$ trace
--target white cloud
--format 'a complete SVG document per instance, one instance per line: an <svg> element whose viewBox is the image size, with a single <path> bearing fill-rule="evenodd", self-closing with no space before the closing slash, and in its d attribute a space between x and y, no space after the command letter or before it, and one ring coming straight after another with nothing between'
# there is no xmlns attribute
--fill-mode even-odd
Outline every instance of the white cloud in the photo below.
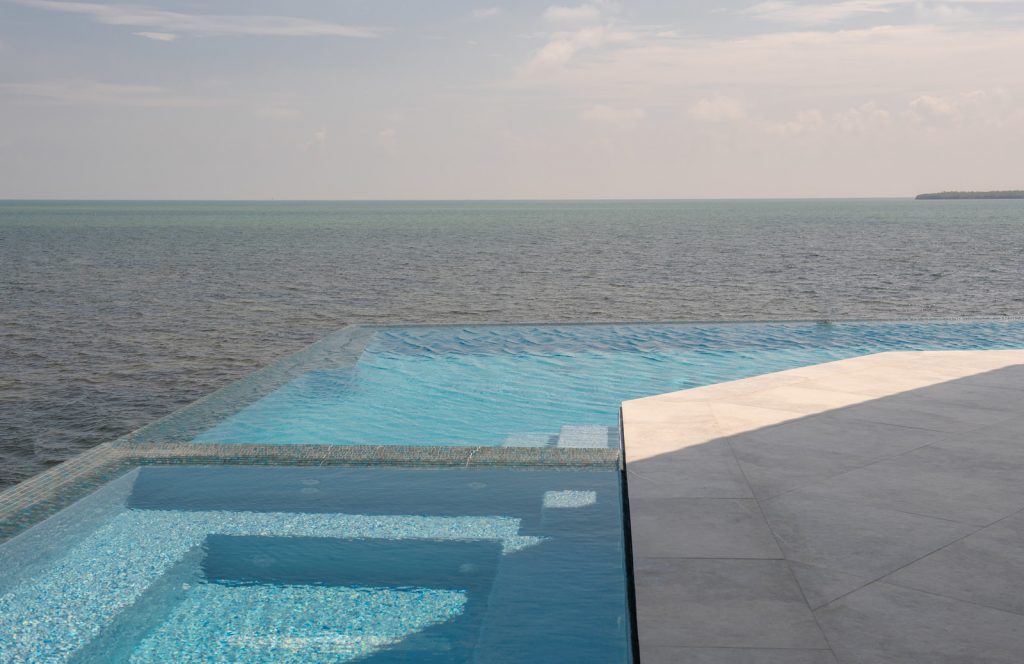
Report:
<svg viewBox="0 0 1024 664"><path fill-rule="evenodd" d="M551 21L591 21L600 19L602 15L602 9L594 4L583 4L575 6L551 6L546 9L543 14L544 20Z"/></svg>
<svg viewBox="0 0 1024 664"><path fill-rule="evenodd" d="M597 49L609 44L625 42L630 40L635 36L631 33L603 26L579 29L573 32L560 32L553 34L545 45L535 52L525 67L527 71L555 67L566 64L578 53L582 51Z"/></svg>
<svg viewBox="0 0 1024 664"><path fill-rule="evenodd" d="M498 16L502 13L502 9L499 7L490 7L488 8L480 8L473 11L472 14L473 18L479 19L492 18Z"/></svg>
<svg viewBox="0 0 1024 664"><path fill-rule="evenodd" d="M884 13L891 13L896 6L910 4L911 0L845 0L840 2L807 4L793 2L789 0L768 0L745 9L741 13L763 20L804 25L815 25L839 21L859 14Z"/></svg>
<svg viewBox="0 0 1024 664"><path fill-rule="evenodd" d="M690 115L695 119L705 122L715 123L735 121L745 118L746 114L742 103L737 99L720 95L715 95L707 98L701 98L690 107Z"/></svg>
<svg viewBox="0 0 1024 664"><path fill-rule="evenodd" d="M956 114L957 110L957 106L953 100L947 98L928 95L924 95L914 99L910 103L911 109L924 115L935 116L951 116Z"/></svg>
<svg viewBox="0 0 1024 664"><path fill-rule="evenodd" d="M637 107L621 108L600 104L584 110L580 115L581 119L588 122L626 127L630 127L646 118L646 110Z"/></svg>
<svg viewBox="0 0 1024 664"><path fill-rule="evenodd" d="M740 11L740 13L762 20L803 26L822 25L841 21L859 16L892 14L898 10L912 7L919 18L931 21L954 22L970 19L975 15L966 6L1012 4L1018 0L844 0L828 3L801 3L790 0L766 0Z"/></svg>
<svg viewBox="0 0 1024 664"><path fill-rule="evenodd" d="M397 131L393 128L386 128L377 132L377 144L383 147L394 147L397 143Z"/></svg>
<svg viewBox="0 0 1024 664"><path fill-rule="evenodd" d="M919 96L911 100L908 105L911 121L918 125L946 127L951 123L958 123L972 125L1002 126L1024 116L1024 108L1017 102L1014 94L1002 87L973 90L955 94L937 95L928 94Z"/></svg>
<svg viewBox="0 0 1024 664"><path fill-rule="evenodd" d="M132 34L152 40L166 42L171 42L177 40L177 35L172 33L150 32L136 32Z"/></svg>
<svg viewBox="0 0 1024 664"><path fill-rule="evenodd" d="M619 11L619 3L614 0L591 0L593 1L577 5L553 5L546 8L541 17L546 21L557 23L577 23L596 22L610 18Z"/></svg>
<svg viewBox="0 0 1024 664"><path fill-rule="evenodd" d="M160 10L143 6L78 2L62 0L11 0L19 4L39 9L90 16L98 23L139 28L152 28L161 32L211 36L244 35L259 36L312 37L318 36L339 37L377 37L377 31L367 27L345 25L331 22L284 16L254 15L222 15L190 14Z"/></svg>
<svg viewBox="0 0 1024 664"><path fill-rule="evenodd" d="M175 108L220 106L227 103L223 100L197 97L179 94L159 86L120 84L77 79L20 83L0 83L0 95L18 97L44 103L60 105L103 105L137 107L170 107Z"/></svg>

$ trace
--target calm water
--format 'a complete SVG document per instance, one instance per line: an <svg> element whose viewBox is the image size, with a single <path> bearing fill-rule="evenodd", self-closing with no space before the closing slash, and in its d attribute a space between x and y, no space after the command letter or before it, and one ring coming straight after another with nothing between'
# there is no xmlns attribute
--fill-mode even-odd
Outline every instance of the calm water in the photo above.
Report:
<svg viewBox="0 0 1024 664"><path fill-rule="evenodd" d="M1024 204L1020 201L791 201L600 203L203 203L0 203L0 485L16 482L83 449L132 430L350 322L558 321L1013 316L1024 315Z"/></svg>

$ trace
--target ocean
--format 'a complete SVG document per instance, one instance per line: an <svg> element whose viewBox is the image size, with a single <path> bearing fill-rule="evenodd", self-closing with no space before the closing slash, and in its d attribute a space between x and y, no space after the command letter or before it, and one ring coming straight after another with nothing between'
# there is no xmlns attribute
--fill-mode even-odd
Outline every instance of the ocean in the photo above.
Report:
<svg viewBox="0 0 1024 664"><path fill-rule="evenodd" d="M901 319L1018 318L1024 316L1024 200L782 200L778 201L391 202L0 202L0 487L10 485L98 443L115 439L349 323L397 323Z"/></svg>

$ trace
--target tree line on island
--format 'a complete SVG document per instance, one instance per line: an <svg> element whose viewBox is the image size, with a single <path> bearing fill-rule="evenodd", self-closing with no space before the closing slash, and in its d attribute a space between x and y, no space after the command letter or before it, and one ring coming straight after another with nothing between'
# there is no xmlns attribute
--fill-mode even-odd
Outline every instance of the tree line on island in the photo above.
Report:
<svg viewBox="0 0 1024 664"><path fill-rule="evenodd" d="M936 193L927 193L916 195L916 200L934 200L957 199L1024 199L1024 190L1008 190L1006 191L947 191Z"/></svg>

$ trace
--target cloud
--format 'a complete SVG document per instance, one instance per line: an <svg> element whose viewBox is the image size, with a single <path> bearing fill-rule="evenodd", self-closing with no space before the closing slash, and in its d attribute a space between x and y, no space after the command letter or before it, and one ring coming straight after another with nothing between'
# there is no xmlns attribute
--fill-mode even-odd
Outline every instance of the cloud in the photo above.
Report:
<svg viewBox="0 0 1024 664"><path fill-rule="evenodd" d="M79 2L60 0L11 0L18 4L43 10L85 15L102 24L153 29L160 32L210 36L246 35L251 36L312 37L318 36L367 38L377 36L378 31L367 27L345 25L331 22L284 16L254 15L222 15L190 14L160 10L144 6Z"/></svg>
<svg viewBox="0 0 1024 664"><path fill-rule="evenodd" d="M109 83L87 80L65 80L19 83L0 83L0 96L13 96L55 105L99 105L158 108L210 107L224 105L226 100L197 97L179 94L159 86Z"/></svg>
<svg viewBox="0 0 1024 664"><path fill-rule="evenodd" d="M502 13L502 9L499 7L490 7L488 8L480 8L473 11L472 14L473 18L480 19L492 18L498 16Z"/></svg>
<svg viewBox="0 0 1024 664"><path fill-rule="evenodd" d="M617 13L619 9L619 4L613 0L594 0L587 3L572 6L556 5L547 7L541 16L545 21L566 23L595 22L605 19Z"/></svg>
<svg viewBox="0 0 1024 664"><path fill-rule="evenodd" d="M382 147L394 147L397 143L397 131L393 128L386 128L377 132L377 143Z"/></svg>
<svg viewBox="0 0 1024 664"><path fill-rule="evenodd" d="M171 42L177 40L177 35L171 33L149 32L136 32L132 34L152 40L164 42Z"/></svg>
<svg viewBox="0 0 1024 664"><path fill-rule="evenodd" d="M861 14L891 13L896 6L910 4L910 0L845 0L837 3L819 4L796 3L789 0L768 0L742 10L741 13L762 20L803 25L814 25L835 22Z"/></svg>
<svg viewBox="0 0 1024 664"><path fill-rule="evenodd" d="M953 99L928 95L924 95L914 99L910 103L910 107L915 111L924 115L941 117L946 116L951 116L957 114L957 106Z"/></svg>
<svg viewBox="0 0 1024 664"><path fill-rule="evenodd" d="M598 26L571 32L559 32L554 34L544 46L537 50L525 66L526 71L544 69L566 64L578 53L582 51L597 49L608 44L625 42L634 38L631 33L602 26Z"/></svg>
<svg viewBox="0 0 1024 664"><path fill-rule="evenodd" d="M546 9L543 14L543 19L549 21L555 22L566 21L591 21L600 19L602 15L601 8L593 4L583 4L575 6L551 6Z"/></svg>
<svg viewBox="0 0 1024 664"><path fill-rule="evenodd" d="M585 110L580 114L581 119L588 122L625 127L630 127L645 119L647 114L645 110L637 107L627 108L620 108L599 104Z"/></svg>
<svg viewBox="0 0 1024 664"><path fill-rule="evenodd" d="M743 119L746 115L743 104L737 99L720 95L716 95L706 98L701 98L690 107L690 116L700 121L714 123L728 122Z"/></svg>
<svg viewBox="0 0 1024 664"><path fill-rule="evenodd" d="M891 14L898 10L912 7L919 18L943 22L955 22L974 18L974 14L967 5L1002 5L1011 4L1017 0L951 0L947 1L923 0L843 0L831 3L800 3L789 0L766 0L740 11L740 13L757 19L781 23L806 26L830 24L859 16Z"/></svg>

